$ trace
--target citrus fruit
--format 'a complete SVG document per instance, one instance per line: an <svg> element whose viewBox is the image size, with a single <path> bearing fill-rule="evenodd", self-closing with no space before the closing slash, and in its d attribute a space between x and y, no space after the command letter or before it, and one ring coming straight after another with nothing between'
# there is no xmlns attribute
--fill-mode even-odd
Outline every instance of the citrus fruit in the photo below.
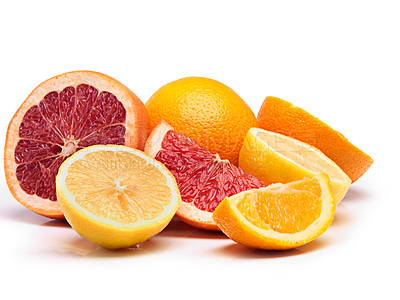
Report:
<svg viewBox="0 0 400 300"><path fill-rule="evenodd" d="M41 215L53 218L64 218L56 197L55 177L62 162L75 151L94 144L119 144L143 149L147 137L150 131L150 121L144 104L126 87L116 80L106 75L90 71L76 71L59 75L47 80L36 87L19 108L11 120L8 127L4 153L5 173L8 186L14 197L22 204L33 211Z"/></svg>
<svg viewBox="0 0 400 300"><path fill-rule="evenodd" d="M204 148L213 153L218 153L222 159L227 159L232 163L237 165L239 152L243 142L246 132L252 127L256 127L257 121L252 111L239 95L235 93L232 89L221 83L215 80L199 77L188 77L171 82L165 85L153 94L146 104L149 114L152 126L155 127L161 120L165 120L169 124L174 127L177 132L182 133L198 142Z"/></svg>
<svg viewBox="0 0 400 300"><path fill-rule="evenodd" d="M187 223L200 229L213 230L220 230L212 219L212 212L224 198L245 190L265 186L264 183L253 176L245 173L239 168L233 165L227 160L222 160L217 154L213 154L200 146L197 142L184 135L173 130L174 129L163 120L155 128L150 135L146 143L145 152L164 164L171 172L175 176L182 198L182 202L176 214L182 220Z"/></svg>
<svg viewBox="0 0 400 300"><path fill-rule="evenodd" d="M330 177L332 190L334 194L336 203L339 203L345 195L351 184L350 178L330 159L320 151L312 146L292 138L276 133L257 128L251 128L247 134L239 158L239 165L244 171L253 175L260 179L267 185L274 183L287 183L308 177L312 177L320 173L325 173Z"/></svg>
<svg viewBox="0 0 400 300"><path fill-rule="evenodd" d="M353 182L360 178L369 168L373 162L373 159L348 141L344 136L304 110L276 97L268 96L264 101L258 114L258 127L292 137L301 141L309 144L317 148L336 163L351 179Z"/></svg>
<svg viewBox="0 0 400 300"><path fill-rule="evenodd" d="M88 147L77 152L64 161L59 170L56 180L58 201L70 225L82 236L96 244L111 249L121 248L131 246L142 242L164 229L174 215L181 201L179 191L174 177L164 165L139 150L119 145L96 145Z"/></svg>
<svg viewBox="0 0 400 300"><path fill-rule="evenodd" d="M230 197L225 198L215 210L212 217L224 233L233 240L239 243L250 247L269 250L281 250L293 248L303 245L315 239L325 232L333 220L336 207L329 183L329 178L326 174L322 173L310 179L305 179L286 184L274 184L264 188L249 190Z"/></svg>

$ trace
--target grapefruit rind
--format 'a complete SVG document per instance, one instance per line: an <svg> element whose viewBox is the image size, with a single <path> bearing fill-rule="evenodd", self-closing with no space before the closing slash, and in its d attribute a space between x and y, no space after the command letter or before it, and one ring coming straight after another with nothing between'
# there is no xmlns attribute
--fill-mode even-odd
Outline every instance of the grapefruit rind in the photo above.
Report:
<svg viewBox="0 0 400 300"><path fill-rule="evenodd" d="M17 164L14 158L14 152L20 138L18 134L20 125L26 113L32 106L36 105L51 91L60 91L69 86L76 86L79 84L87 84L95 87L101 91L108 91L115 95L119 101L121 101L127 111L126 118L126 122L125 145L140 149L144 149L144 144L151 130L148 113L144 105L138 97L124 85L115 79L107 75L97 72L96 71L74 71L61 74L53 77L43 82L35 88L18 109L9 123L4 150L4 164L6 181L11 193L16 200L29 209L43 216L56 219L64 219L64 216L57 202L42 198L34 194L30 195L21 189L20 184L16 177ZM139 118L136 116L144 116Z"/></svg>
<svg viewBox="0 0 400 300"><path fill-rule="evenodd" d="M182 201L176 213L176 215L179 219L192 226L202 229L213 231L220 231L220 228L217 226L212 218L212 212L204 211L199 209L192 203L187 203ZM166 133L170 130L174 130L175 129L162 119L149 136L146 142L144 151L151 156L155 157L162 148L162 142Z"/></svg>
<svg viewBox="0 0 400 300"><path fill-rule="evenodd" d="M197 208L193 203L189 203L182 201L175 215L181 220L190 225L200 229L212 231L222 231L215 222L212 217L212 212L204 211Z"/></svg>
<svg viewBox="0 0 400 300"><path fill-rule="evenodd" d="M238 243L253 248L268 250L284 250L298 247L308 243L317 238L325 232L333 220L336 208L333 194L331 190L329 177L326 174L322 173L315 177L320 184L321 190L321 196L322 204L320 217L304 230L296 233L280 233L271 229L269 230L259 228L247 220L237 208L239 202L247 195L252 195L275 188L281 184L273 184L267 187L256 190L248 190L224 199L215 210L213 214L213 219L227 236Z"/></svg>
<svg viewBox="0 0 400 300"><path fill-rule="evenodd" d="M111 249L123 248L141 243L163 230L171 220L179 206L181 201L180 194L175 179L168 169L162 164L143 152L139 150L117 145L95 145L83 149L70 156L61 166L56 179L57 193L58 200L66 219L78 234L100 246ZM125 224L121 223L96 215L80 206L75 200L75 197L68 189L65 181L68 174L68 169L74 162L83 158L87 154L102 150L113 151L125 151L136 155L156 167L167 179L167 184L170 189L172 194L170 203L164 207L164 211L155 218L148 220L139 220L133 223Z"/></svg>
<svg viewBox="0 0 400 300"><path fill-rule="evenodd" d="M150 134L145 144L144 148L144 152L151 156L151 157L155 157L158 152L162 149L162 144L165 134L169 131L174 129L173 127L169 125L166 121L162 120L161 120L157 126L154 128L158 130L153 130Z"/></svg>

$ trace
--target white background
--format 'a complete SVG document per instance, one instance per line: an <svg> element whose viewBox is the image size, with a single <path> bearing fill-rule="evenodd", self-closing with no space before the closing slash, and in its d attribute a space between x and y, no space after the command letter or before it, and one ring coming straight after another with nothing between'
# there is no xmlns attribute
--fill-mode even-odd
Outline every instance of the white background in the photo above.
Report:
<svg viewBox="0 0 400 300"><path fill-rule="evenodd" d="M87 69L105 73L123 82L144 102L162 85L185 76L205 76L221 81L232 88L249 104L256 114L266 95L278 96L316 115L374 158L375 163L365 175L352 186L346 197L338 207L334 223L322 237L307 245L284 253L252 250L234 243L222 235L195 230L175 219L164 232L135 249L116 251L106 251L83 239L64 223L38 216L22 206L9 194L1 168L0 229L0 298L29 299L138 298L173 297L191 299L241 298L284 299L347 299L366 296L398 300L399 242L399 128L398 112L400 72L399 11L395 1L100 1L0 1L0 82L1 86L0 133L3 144L8 123L15 111L32 90L45 79L67 71Z"/></svg>

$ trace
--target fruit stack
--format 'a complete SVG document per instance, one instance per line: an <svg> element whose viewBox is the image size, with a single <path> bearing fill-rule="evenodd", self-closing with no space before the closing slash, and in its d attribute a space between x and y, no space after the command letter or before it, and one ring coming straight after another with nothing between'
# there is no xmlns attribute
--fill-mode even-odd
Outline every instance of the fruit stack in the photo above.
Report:
<svg viewBox="0 0 400 300"><path fill-rule="evenodd" d="M93 71L76 71L59 75L40 84L22 104L13 117L8 128L4 154L6 180L12 195L24 206L43 216L66 220L82 236L96 244L111 249L128 247L142 242L163 230L175 215L184 222L203 230L222 231L233 240L247 246L262 249L289 249L303 245L315 239L325 232L333 220L337 204L344 198L351 184L366 172L373 162L369 156L353 145L342 135L304 110L276 97L267 97L256 118L249 106L230 88L215 80L198 77L183 78L167 84L154 93L145 105L125 86L111 77Z"/></svg>

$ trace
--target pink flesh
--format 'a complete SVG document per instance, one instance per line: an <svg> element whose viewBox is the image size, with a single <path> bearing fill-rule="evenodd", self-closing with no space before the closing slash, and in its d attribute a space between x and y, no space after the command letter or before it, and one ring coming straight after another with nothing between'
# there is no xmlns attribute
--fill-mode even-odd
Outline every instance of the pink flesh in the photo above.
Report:
<svg viewBox="0 0 400 300"><path fill-rule="evenodd" d="M126 114L126 110L120 101L111 93L104 91L99 94L99 90L89 85L81 84L76 87L65 87L60 93L55 91L48 93L40 103L31 107L26 113L19 127L19 135L20 139L15 149L14 157L17 164L16 176L22 189L28 194L34 194L45 199L56 201L55 178L62 162L76 151L88 146L98 144L124 144ZM68 155L62 155L62 150L67 143L72 144L72 153L68 150Z"/></svg>
<svg viewBox="0 0 400 300"><path fill-rule="evenodd" d="M175 176L181 195L183 201L188 203L192 202L198 208L205 211L213 212L220 202L225 198L249 189L264 187L264 183L256 178L252 175L244 173L241 169L233 165L226 160L221 160L215 155L203 148L195 141L180 133L171 130L166 133L162 143L162 149L156 154L155 158L163 163L171 172Z"/></svg>

